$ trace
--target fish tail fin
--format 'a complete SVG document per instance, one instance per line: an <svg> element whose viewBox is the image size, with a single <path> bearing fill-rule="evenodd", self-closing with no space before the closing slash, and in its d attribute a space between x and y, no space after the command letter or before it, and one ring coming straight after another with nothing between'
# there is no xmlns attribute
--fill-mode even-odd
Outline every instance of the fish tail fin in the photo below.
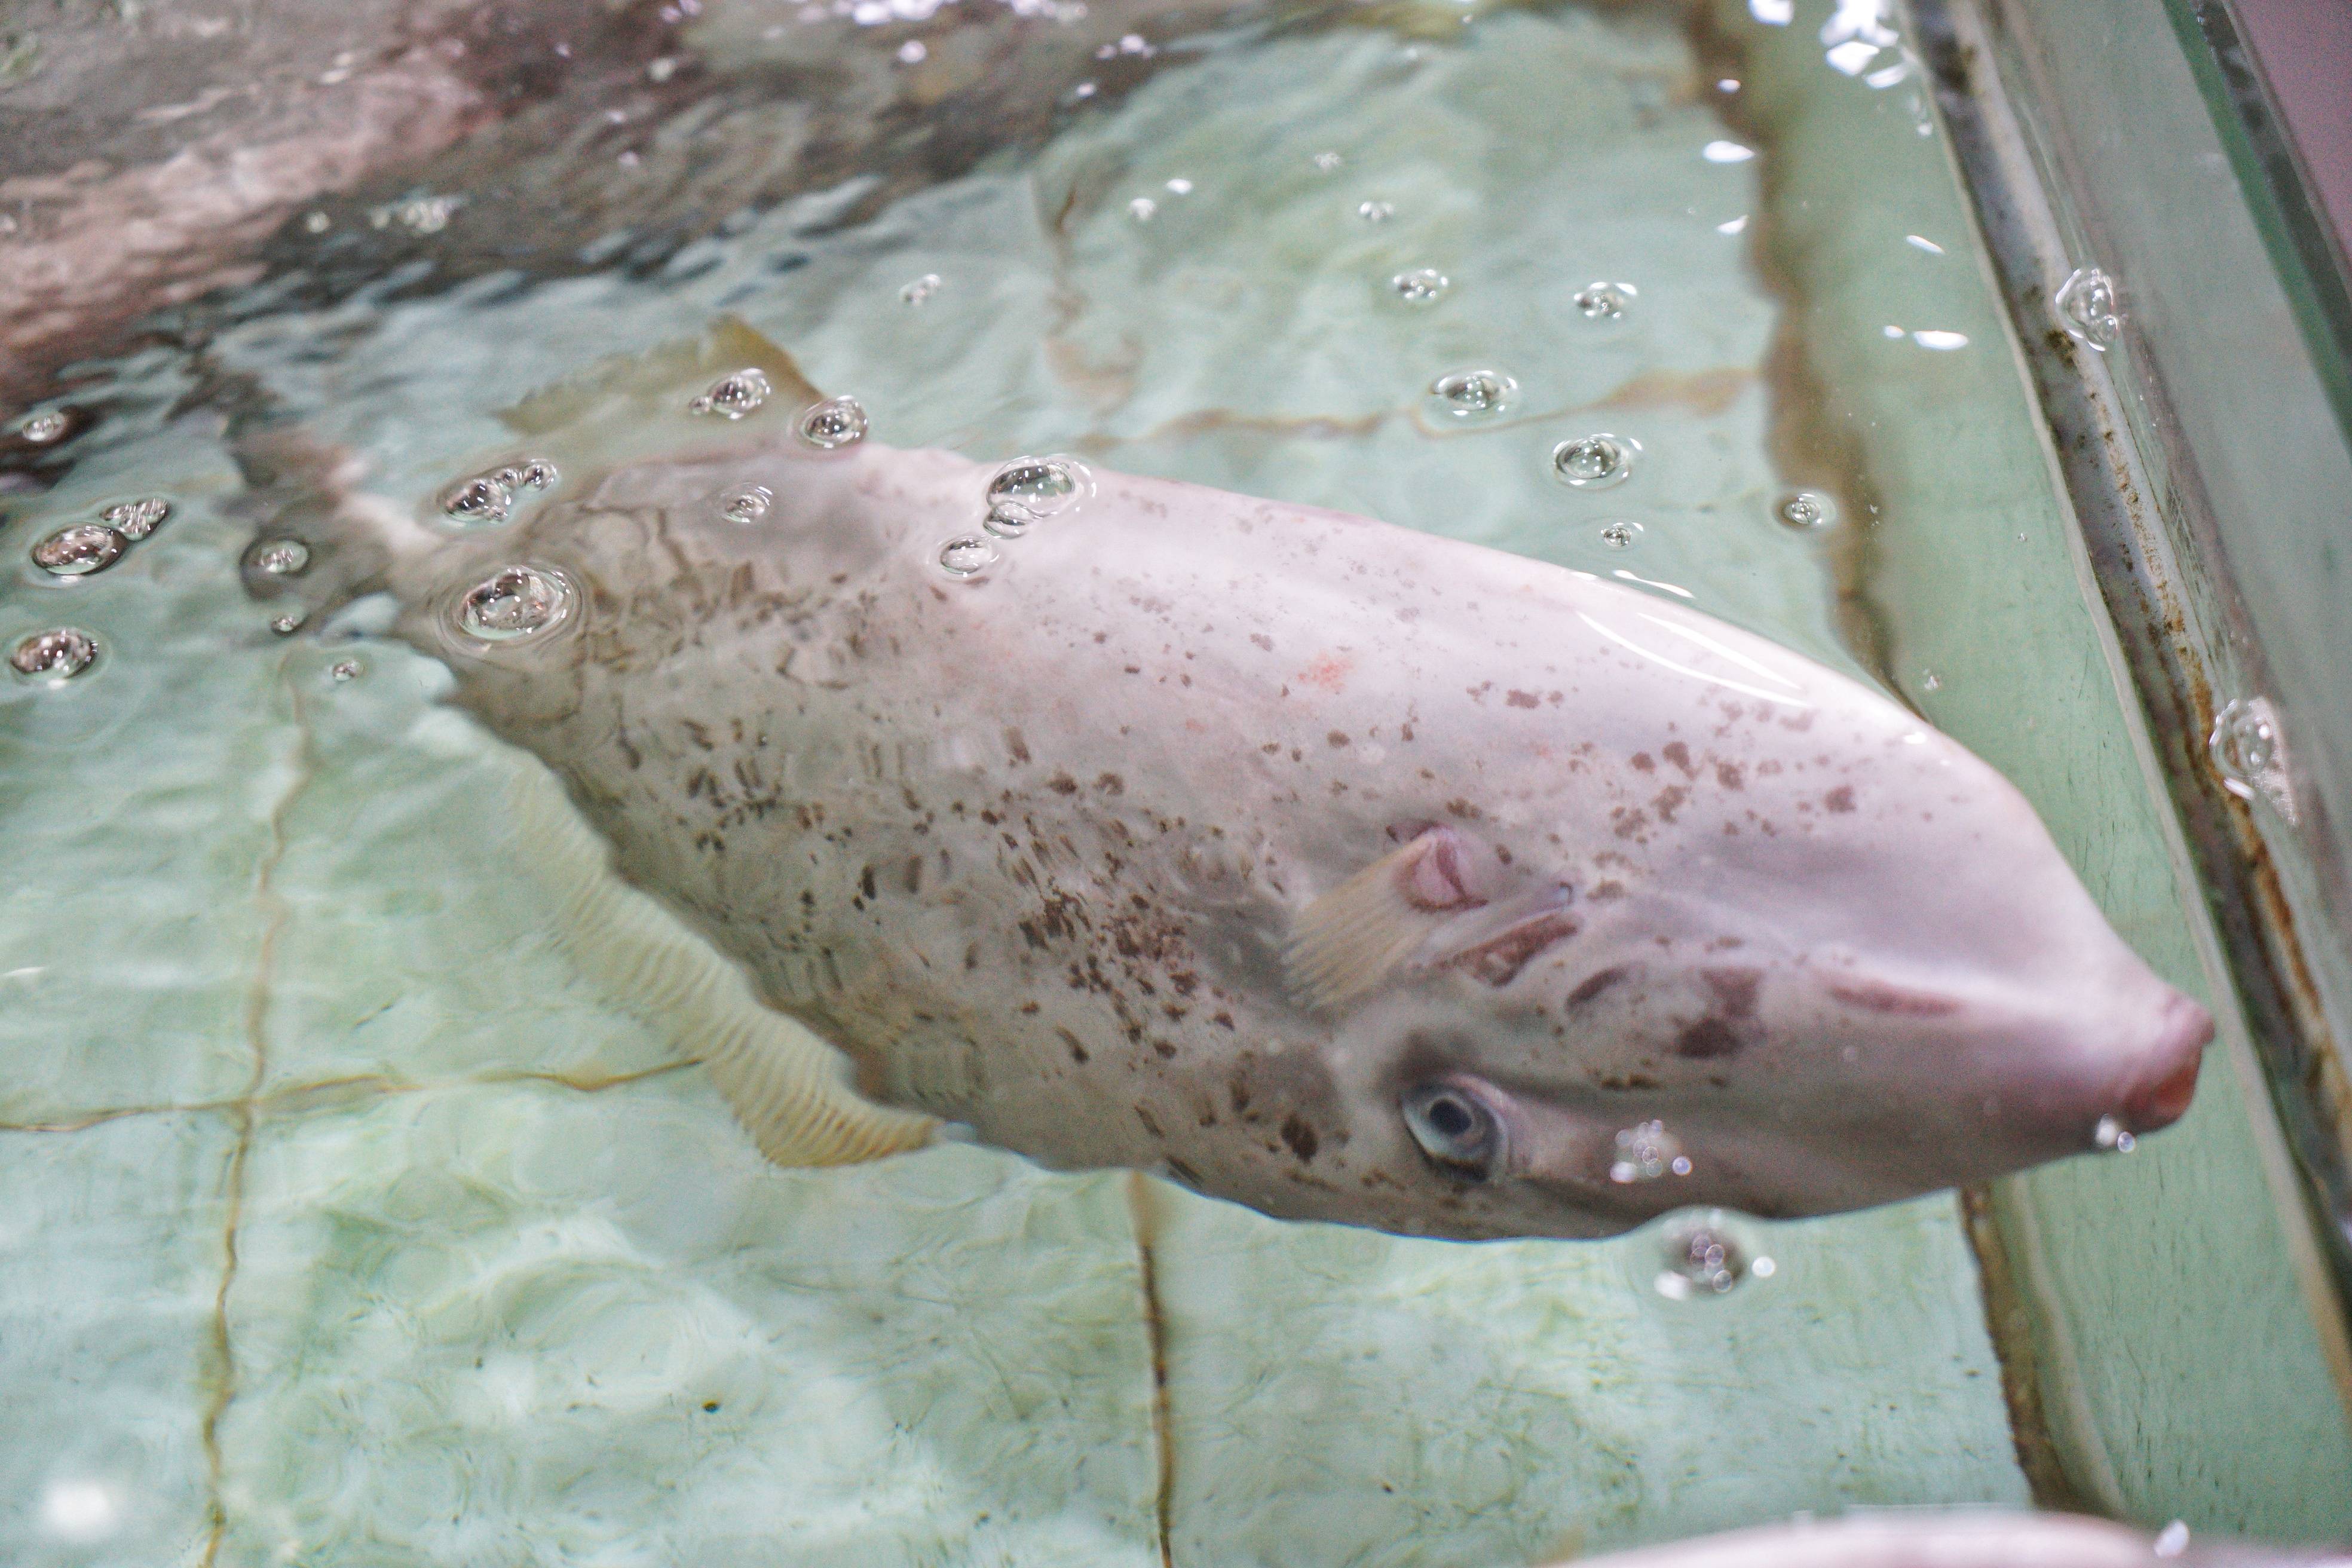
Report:
<svg viewBox="0 0 2352 1568"><path fill-rule="evenodd" d="M938 1125L931 1117L876 1105L856 1094L847 1057L806 1026L759 1002L742 973L646 894L624 882L612 868L608 851L544 771L533 768L519 778L509 793L510 823L532 853L523 858L557 894L555 941L583 969L610 993L615 1005L649 1024L678 1055L701 1063L763 1155L781 1166L820 1166L857 1163L926 1146Z"/></svg>

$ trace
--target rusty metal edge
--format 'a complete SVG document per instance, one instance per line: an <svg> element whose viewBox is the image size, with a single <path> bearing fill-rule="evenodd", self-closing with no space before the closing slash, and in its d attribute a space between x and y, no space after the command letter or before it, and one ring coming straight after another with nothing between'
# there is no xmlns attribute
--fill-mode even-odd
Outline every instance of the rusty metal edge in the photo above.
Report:
<svg viewBox="0 0 2352 1568"><path fill-rule="evenodd" d="M2247 805L2226 790L2208 762L2206 741L2217 709L2204 644L2171 564L2178 551L2214 574L2200 595L2250 647L2249 617L2215 551L2199 550L2167 527L2107 366L2054 326L2048 310L2049 279L2066 271L2060 216L2044 204L2067 195L2057 171L2041 163L2002 84L1997 26L1976 0L1911 0L1923 58L2050 433L2092 570L2116 633L2237 995L2304 1190L2339 1311L2352 1311L2352 1168L2345 1142L2352 1114L2338 1054L2278 870ZM2186 452L2159 453L2173 503L2185 511L2208 511ZM2188 519L2180 533L2214 537L2208 515ZM2144 377L2139 395L2165 409L2165 388Z"/></svg>

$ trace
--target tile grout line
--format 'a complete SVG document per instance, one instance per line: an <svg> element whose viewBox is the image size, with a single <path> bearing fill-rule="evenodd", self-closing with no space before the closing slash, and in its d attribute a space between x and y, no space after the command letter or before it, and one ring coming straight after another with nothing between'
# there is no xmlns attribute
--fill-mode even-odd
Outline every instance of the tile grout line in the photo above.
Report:
<svg viewBox="0 0 2352 1568"><path fill-rule="evenodd" d="M287 847L286 816L315 773L312 739L300 694L284 660L279 670L289 698L296 737L294 776L268 814L268 841L256 869L255 901L262 919L261 935L243 1018L252 1062L244 1093L228 1106L237 1120L237 1141L230 1157L226 1182L223 1242L224 1266L214 1305L209 1344L215 1383L200 1427L207 1470L208 1527L199 1568L215 1568L229 1523L224 1490L225 1465L218 1431L236 1393L236 1357L229 1329L228 1300L236 1277L246 1172L262 1106L261 1090L268 1067L267 1021L277 945L291 916L274 883Z"/></svg>
<svg viewBox="0 0 2352 1568"><path fill-rule="evenodd" d="M1126 1181L1126 1194L1138 1258L1141 1300L1149 1346L1152 1381L1152 1437L1156 1462L1155 1520L1160 1568L1173 1568L1171 1530L1174 1481L1174 1461L1166 1349L1166 1322L1157 1286L1152 1195L1143 1173L1129 1170Z"/></svg>

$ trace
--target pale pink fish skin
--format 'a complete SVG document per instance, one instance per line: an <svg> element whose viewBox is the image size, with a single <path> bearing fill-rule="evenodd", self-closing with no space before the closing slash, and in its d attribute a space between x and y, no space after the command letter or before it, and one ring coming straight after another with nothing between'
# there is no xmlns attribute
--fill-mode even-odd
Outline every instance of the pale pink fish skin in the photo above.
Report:
<svg viewBox="0 0 2352 1568"><path fill-rule="evenodd" d="M990 468L950 454L865 445L821 454L777 434L684 422L661 454L600 473L567 456L563 491L509 527L464 538L362 506L414 640L452 658L462 704L562 773L621 867L745 966L763 995L849 1052L868 1095L971 1125L979 1137L1059 1166L1150 1168L1269 1213L1449 1237L1609 1236L1691 1203L1786 1215L1849 1210L2091 1150L2099 1120L2146 1134L2185 1111L2211 1021L2117 938L2020 794L1987 766L1865 685L1676 603L1548 564L1332 512L1105 471L1081 510L1039 521L973 582L941 572L942 542L978 531ZM1464 954L1437 912L1422 951L1342 1001L1302 999L1285 963L1310 903L1433 824L1451 857L1415 874L1465 878L1486 921L1531 911L1509 940ZM547 643L470 648L445 627L450 595L513 559L557 566L583 590L582 624ZM1471 1098L1502 1131L1478 1170L1430 1158L1400 1108L1433 1086ZM1618 1131L1656 1119L1678 1140L1688 1174L1612 1180ZM762 523L727 521L716 498L744 483L774 492Z"/></svg>
<svg viewBox="0 0 2352 1568"><path fill-rule="evenodd" d="M2168 1563L2185 1568L2352 1568L2352 1553L2322 1548L2278 1548L2205 1536L2178 1524L2157 1535L2102 1520L2064 1514L1926 1510L1885 1512L1746 1530L1621 1553L1575 1560L1580 1568L2147 1568Z"/></svg>

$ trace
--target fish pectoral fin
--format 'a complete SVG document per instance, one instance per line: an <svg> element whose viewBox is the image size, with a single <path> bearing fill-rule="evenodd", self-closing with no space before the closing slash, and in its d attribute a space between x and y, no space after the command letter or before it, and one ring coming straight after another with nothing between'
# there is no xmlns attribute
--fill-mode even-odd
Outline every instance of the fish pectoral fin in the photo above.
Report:
<svg viewBox="0 0 2352 1568"><path fill-rule="evenodd" d="M823 401L824 395L806 378L789 353L735 315L720 316L700 337L666 343L639 353L610 356L530 395L498 416L516 435L535 438L582 426L625 408L641 413L644 404L675 411L717 379L737 371L757 368L769 378L773 395L788 411Z"/></svg>
<svg viewBox="0 0 2352 1568"><path fill-rule="evenodd" d="M1307 1006L1329 1009L1361 995L1423 956L1432 938L1453 919L1486 904L1475 865L1475 845L1458 830L1441 825L1425 825L1399 847L1311 902L1299 915L1285 955L1287 982L1295 997Z"/></svg>

